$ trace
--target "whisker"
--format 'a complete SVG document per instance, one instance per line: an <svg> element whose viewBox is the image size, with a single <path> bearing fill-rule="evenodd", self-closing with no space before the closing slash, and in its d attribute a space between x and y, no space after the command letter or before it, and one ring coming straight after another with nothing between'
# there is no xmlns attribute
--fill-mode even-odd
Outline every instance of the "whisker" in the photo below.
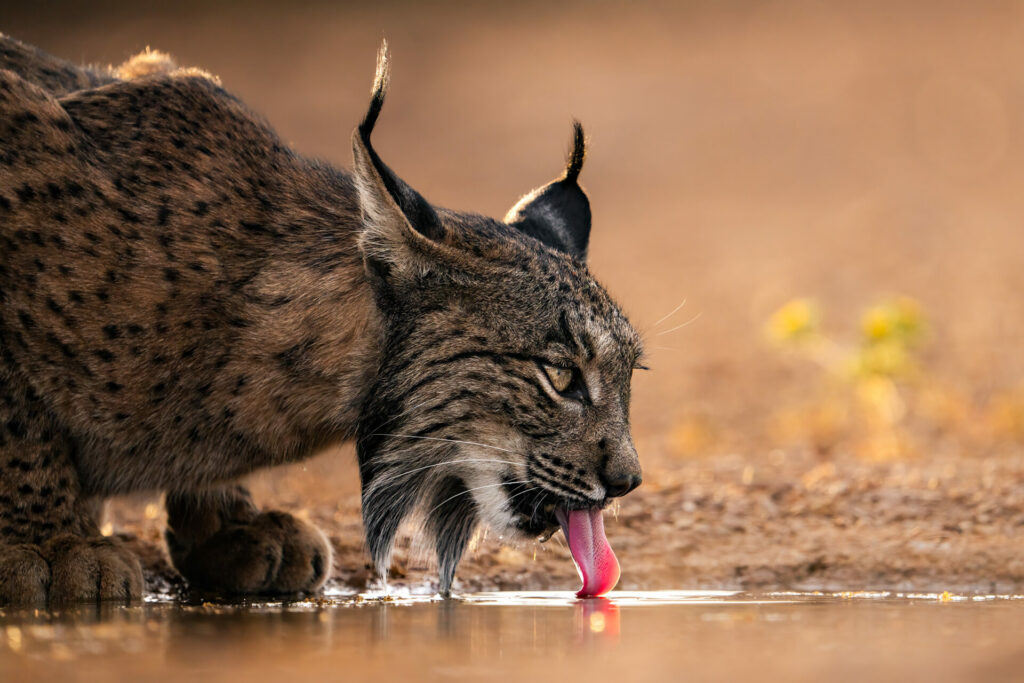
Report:
<svg viewBox="0 0 1024 683"><path fill-rule="evenodd" d="M546 495L541 495L534 501L533 508L530 515L531 520L537 518L537 513L541 506L545 501Z"/></svg>
<svg viewBox="0 0 1024 683"><path fill-rule="evenodd" d="M470 459L460 459L442 462L393 473L391 473L394 478L433 468L451 465L459 463L469 463L474 462L485 463L506 464L515 466L521 464L513 461L477 458Z"/></svg>
<svg viewBox="0 0 1024 683"><path fill-rule="evenodd" d="M508 501L512 500L519 496L538 490L541 490L539 486L533 486L533 487L526 489L515 494L511 496L509 496Z"/></svg>
<svg viewBox="0 0 1024 683"><path fill-rule="evenodd" d="M410 413L430 403L433 399L427 399L401 412L389 419L379 425L378 428L381 428ZM362 437L361 442L373 435L374 434L367 434Z"/></svg>
<svg viewBox="0 0 1024 683"><path fill-rule="evenodd" d="M654 336L659 336L673 332L682 328L686 327L695 322L702 316L702 312L698 312L694 317L687 321L681 324L667 330L658 333Z"/></svg>
<svg viewBox="0 0 1024 683"><path fill-rule="evenodd" d="M581 502L592 504L594 501L587 496L581 494L573 487L568 485L563 482L559 482L560 485L564 486L566 490L572 492L561 491L557 489L552 485L541 480L537 483L544 491L552 495L557 499L574 499Z"/></svg>
<svg viewBox="0 0 1024 683"><path fill-rule="evenodd" d="M511 505L511 501L517 497L526 494L539 490L544 491L538 486L534 486L508 497L507 501L509 512L514 512ZM531 519L535 518L537 509L540 501L534 503L534 508L531 514ZM543 495L539 498L543 501Z"/></svg>
<svg viewBox="0 0 1024 683"><path fill-rule="evenodd" d="M451 496L430 509L426 514L428 516L434 511L448 502L456 498L477 490L492 488L499 486L530 483L527 479L522 481L500 482L499 483L480 486L468 489Z"/></svg>
<svg viewBox="0 0 1024 683"><path fill-rule="evenodd" d="M680 304L676 306L673 310L654 323L652 327L656 327L663 322L669 318L677 312L684 307L688 300L685 297Z"/></svg>
<svg viewBox="0 0 1024 683"><path fill-rule="evenodd" d="M376 433L372 436L416 439L432 441L445 442L470 445L478 446L525 457L523 454L516 451L478 442L437 437L432 437L411 435L382 433Z"/></svg>

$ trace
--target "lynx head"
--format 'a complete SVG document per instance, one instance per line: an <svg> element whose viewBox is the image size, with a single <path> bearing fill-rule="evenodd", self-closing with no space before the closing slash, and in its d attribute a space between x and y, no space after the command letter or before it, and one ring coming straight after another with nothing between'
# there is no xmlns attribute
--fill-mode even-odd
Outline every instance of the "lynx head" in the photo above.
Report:
<svg viewBox="0 0 1024 683"><path fill-rule="evenodd" d="M383 102L388 76L387 55L382 47L369 111L353 136L354 166L364 223L359 245L383 320L383 361L361 418L357 445L362 487L363 513L369 551L382 574L387 570L398 524L418 511L426 532L433 538L440 566L441 591L447 593L463 550L479 522L508 537L535 537L554 531L561 523L590 594L618 578L617 565L604 537L600 512L610 499L628 493L641 482L640 468L630 433L628 414L631 376L641 357L640 338L585 265L590 226L589 201L577 182L586 151L582 128L576 123L568 164L560 177L520 199L503 221L434 207L383 164L369 139Z"/></svg>

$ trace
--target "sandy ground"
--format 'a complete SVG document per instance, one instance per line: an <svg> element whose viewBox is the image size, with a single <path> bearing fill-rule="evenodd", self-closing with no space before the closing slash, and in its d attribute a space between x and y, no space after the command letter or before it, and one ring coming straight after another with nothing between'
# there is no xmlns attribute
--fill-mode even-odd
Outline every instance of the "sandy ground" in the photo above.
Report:
<svg viewBox="0 0 1024 683"><path fill-rule="evenodd" d="M868 463L856 458L829 459L777 451L763 458L733 455L684 463L660 475L607 514L607 535L624 568L620 589L729 588L752 590L883 590L1018 593L1024 592L1024 568L1019 539L1024 521L1024 458L1017 456L979 461L953 457L927 462ZM338 474L332 455L310 463L305 472L259 477L255 487L261 499L306 515L330 533L337 552L334 587L360 590L377 586L363 548L356 492L338 496L329 483L315 483L319 472ZM458 590L565 590L577 585L570 558L560 534L545 544L506 545L490 535L481 537L460 567ZM159 548L163 513L155 502L114 506L119 526L141 535L154 591L179 587ZM428 556L407 539L397 550L391 584L417 587L436 582Z"/></svg>
<svg viewBox="0 0 1024 683"><path fill-rule="evenodd" d="M608 532L623 565L623 587L894 588L1024 591L1020 525L1024 520L1024 314L1024 237L1024 5L1013 3L782 2L522 4L398 3L176 3L161 10L135 3L27 3L0 11L0 30L74 60L115 64L149 44L217 74L301 152L349 165L349 135L365 104L377 42L386 34L393 48L393 88L377 137L382 157L433 202L496 215L558 171L572 115L582 119L593 142L584 177L595 210L591 265L645 333L653 371L636 377L632 420L646 472L645 486L624 501ZM776 309L798 296L817 299L830 348L860 348L862 310L896 294L918 301L928 327L905 372L883 373L878 384L843 373L841 360L815 364L801 349L781 349L767 341L763 326ZM358 587L370 580L359 530L356 473L351 452L344 450L255 480L261 501L307 514L326 528L338 547L337 580ZM492 536L481 539L459 571L463 588L570 587L576 579L564 545L505 547ZM155 498L116 503L115 524L157 548L162 513ZM401 552L395 568L399 579L418 582L431 575L419 559Z"/></svg>

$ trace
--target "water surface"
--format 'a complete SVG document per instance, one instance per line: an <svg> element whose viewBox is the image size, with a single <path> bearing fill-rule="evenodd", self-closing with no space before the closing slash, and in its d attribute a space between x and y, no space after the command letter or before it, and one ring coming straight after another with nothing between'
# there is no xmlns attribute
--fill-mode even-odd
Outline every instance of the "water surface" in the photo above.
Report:
<svg viewBox="0 0 1024 683"><path fill-rule="evenodd" d="M910 680L1017 679L1024 669L1023 600L1016 596L966 596L943 594L829 593L618 592L605 599L577 600L569 593L481 593L449 601L414 595L329 596L318 601L187 605L159 599L140 607L102 607L55 613L40 611L5 613L0 616L0 680L235 680L256 681L329 679L360 680L606 680L699 680L713 678L760 680Z"/></svg>

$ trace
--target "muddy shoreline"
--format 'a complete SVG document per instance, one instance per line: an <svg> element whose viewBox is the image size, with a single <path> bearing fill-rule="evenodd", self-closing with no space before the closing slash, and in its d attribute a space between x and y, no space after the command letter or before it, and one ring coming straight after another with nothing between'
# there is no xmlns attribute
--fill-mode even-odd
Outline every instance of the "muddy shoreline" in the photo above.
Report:
<svg viewBox="0 0 1024 683"><path fill-rule="evenodd" d="M1024 562L1016 539L1024 522L1024 457L975 460L956 458L910 463L867 463L855 458L823 461L818 457L776 454L760 466L751 466L751 459L736 456L694 461L663 473L606 513L607 534L623 568L620 589L863 590L1024 594ZM509 546L487 533L476 540L460 566L456 587L465 592L496 590L575 590L579 585L567 550L559 535L545 544L527 542ZM254 483L257 496L264 504L278 505L313 520L329 535L337 552L331 588L362 591L378 582L363 546L357 503L349 496L334 505L293 506L293 491L308 494L316 474L296 471L289 477L270 477ZM162 515L153 501L115 503L111 513L117 529L134 535L144 562L151 591L165 592L182 586L168 562L160 540ZM418 552L408 536L397 545L391 585L423 588L436 582L428 553Z"/></svg>

